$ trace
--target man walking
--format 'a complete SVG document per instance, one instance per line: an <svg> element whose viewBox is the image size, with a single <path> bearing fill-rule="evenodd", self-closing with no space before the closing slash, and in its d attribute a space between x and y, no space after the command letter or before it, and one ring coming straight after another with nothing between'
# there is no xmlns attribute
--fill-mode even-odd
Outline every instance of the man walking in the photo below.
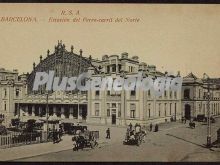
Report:
<svg viewBox="0 0 220 165"><path fill-rule="evenodd" d="M158 132L159 128L158 129L158 124L156 124L155 127L155 132Z"/></svg>
<svg viewBox="0 0 220 165"><path fill-rule="evenodd" d="M110 129L109 127L106 131L106 139L110 139Z"/></svg>
<svg viewBox="0 0 220 165"><path fill-rule="evenodd" d="M130 131L131 131L133 126L132 125L130 122L129 127Z"/></svg>
<svg viewBox="0 0 220 165"><path fill-rule="evenodd" d="M151 132L153 127L152 122L150 125L150 132Z"/></svg>

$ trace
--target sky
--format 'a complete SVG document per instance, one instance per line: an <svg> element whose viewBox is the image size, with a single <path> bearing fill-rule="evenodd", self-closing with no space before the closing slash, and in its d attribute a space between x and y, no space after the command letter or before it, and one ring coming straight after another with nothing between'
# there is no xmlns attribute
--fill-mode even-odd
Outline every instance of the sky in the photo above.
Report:
<svg viewBox="0 0 220 165"><path fill-rule="evenodd" d="M157 70L176 73L180 70L181 76L185 76L192 71L197 77L202 77L203 73L207 73L211 77L220 77L220 72L219 68L220 64L220 5L188 5L177 5L165 4L161 5L151 4L56 4L0 4L0 19L3 17L36 17L37 22L10 22L0 21L0 68L13 69L18 69L20 73L31 72L33 63L39 64L39 55L46 57L48 48L53 53L58 40L62 40L68 51L73 44L75 53L79 53L80 48L83 50L83 55L88 57L90 54L94 58L100 58L105 54L110 55L117 54L119 55L124 52L128 52L130 58L135 55L139 56L139 60L145 62L150 65L156 65ZM48 22L50 17L56 19L67 18L71 20L75 18L80 18L80 22ZM106 19L113 18L113 22L83 22L83 18L92 19ZM74 15L61 15L62 11L69 11L70 9ZM139 19L139 22L126 22L126 18L133 19ZM118 18L123 20L123 22L114 22Z"/></svg>

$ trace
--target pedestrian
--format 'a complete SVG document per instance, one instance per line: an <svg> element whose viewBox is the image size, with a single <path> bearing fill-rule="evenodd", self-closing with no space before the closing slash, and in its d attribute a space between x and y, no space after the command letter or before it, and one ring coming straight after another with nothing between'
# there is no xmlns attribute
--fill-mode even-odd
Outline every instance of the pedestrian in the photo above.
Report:
<svg viewBox="0 0 220 165"><path fill-rule="evenodd" d="M152 122L150 125L150 132L151 132L153 127Z"/></svg>
<svg viewBox="0 0 220 165"><path fill-rule="evenodd" d="M158 129L158 124L156 124L155 127L155 132L158 132L159 128Z"/></svg>
<svg viewBox="0 0 220 165"><path fill-rule="evenodd" d="M110 129L109 127L106 131L106 139L110 139Z"/></svg>
<svg viewBox="0 0 220 165"><path fill-rule="evenodd" d="M135 129L136 134L137 133L141 132L141 126L138 124L136 124Z"/></svg>
<svg viewBox="0 0 220 165"><path fill-rule="evenodd" d="M186 125L186 118L184 116L184 122Z"/></svg>
<svg viewBox="0 0 220 165"><path fill-rule="evenodd" d="M72 140L73 142L73 150L77 150L78 151L77 138L76 136L73 136Z"/></svg>
<svg viewBox="0 0 220 165"><path fill-rule="evenodd" d="M63 140L62 139L62 135L63 131L61 127L59 130L59 134L58 132L59 136L59 141Z"/></svg>
<svg viewBox="0 0 220 165"><path fill-rule="evenodd" d="M57 132L58 131L54 130L53 135L53 143L54 145L57 141Z"/></svg>
<svg viewBox="0 0 220 165"><path fill-rule="evenodd" d="M130 122L129 126L131 132L132 129L132 124Z"/></svg>
<svg viewBox="0 0 220 165"><path fill-rule="evenodd" d="M136 123L135 126L135 128L139 125Z"/></svg>

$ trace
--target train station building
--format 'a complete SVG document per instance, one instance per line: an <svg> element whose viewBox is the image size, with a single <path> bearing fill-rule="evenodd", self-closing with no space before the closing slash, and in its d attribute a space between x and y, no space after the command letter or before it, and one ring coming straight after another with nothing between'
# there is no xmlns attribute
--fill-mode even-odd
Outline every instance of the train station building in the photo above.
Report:
<svg viewBox="0 0 220 165"><path fill-rule="evenodd" d="M96 90L80 91L76 90L70 91L46 91L46 85L42 85L38 91L32 91L36 72L45 72L47 73L51 70L55 71L55 77L75 77L84 72L88 72L92 74L92 77L102 77L102 78L110 76L114 79L117 77L122 77L125 79L140 72L144 78L149 76L154 78L167 76L166 75L168 74L158 71L155 65L150 65L140 60L138 56L129 54L124 52L119 55L103 55L101 59L94 59L89 55L84 55L81 49L78 54L71 45L69 52L61 40L59 41L52 52L48 50L46 55L39 58L39 62L33 64L33 68L31 72L21 76L15 75L20 78L18 84L21 92L22 90L21 99L11 102L10 110L5 110L11 112L6 116L10 116L10 118L17 117L29 119L33 118L37 119L48 116L61 119L65 121L82 122L103 124L112 125L127 125L131 123L135 124L136 123L145 124L163 122L170 119L172 117L178 119L182 117L181 91L177 91L167 90L163 92L162 96L155 96L151 90L145 91L140 89L115 91L113 90ZM16 96L17 85L10 87L11 92ZM181 73L177 72L176 75L168 75L171 78L179 77ZM4 107L2 104L0 112L4 111ZM7 80L1 80L2 82Z"/></svg>

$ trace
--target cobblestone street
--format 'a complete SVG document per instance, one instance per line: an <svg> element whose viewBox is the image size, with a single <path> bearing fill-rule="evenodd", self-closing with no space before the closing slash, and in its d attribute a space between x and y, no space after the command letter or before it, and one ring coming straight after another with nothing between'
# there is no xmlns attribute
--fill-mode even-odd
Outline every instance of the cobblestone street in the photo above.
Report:
<svg viewBox="0 0 220 165"><path fill-rule="evenodd" d="M105 130L109 127L99 126L89 126L90 130L100 130L100 143L99 147L92 150L90 149L86 149L82 151L74 151L71 149L63 151L21 159L17 161L220 161L220 149L214 149L216 148L208 149L205 147L206 143L206 139L207 125L203 123L196 123L196 128L192 129L188 127L188 122L187 124L183 124L179 122L166 123L159 125L159 132L148 132L145 143L142 143L141 146L123 145L124 136L127 128L111 127L111 140L105 140ZM216 123L212 125L212 141L216 141L216 130L218 129L220 122L218 118ZM68 142L72 145L72 141Z"/></svg>

